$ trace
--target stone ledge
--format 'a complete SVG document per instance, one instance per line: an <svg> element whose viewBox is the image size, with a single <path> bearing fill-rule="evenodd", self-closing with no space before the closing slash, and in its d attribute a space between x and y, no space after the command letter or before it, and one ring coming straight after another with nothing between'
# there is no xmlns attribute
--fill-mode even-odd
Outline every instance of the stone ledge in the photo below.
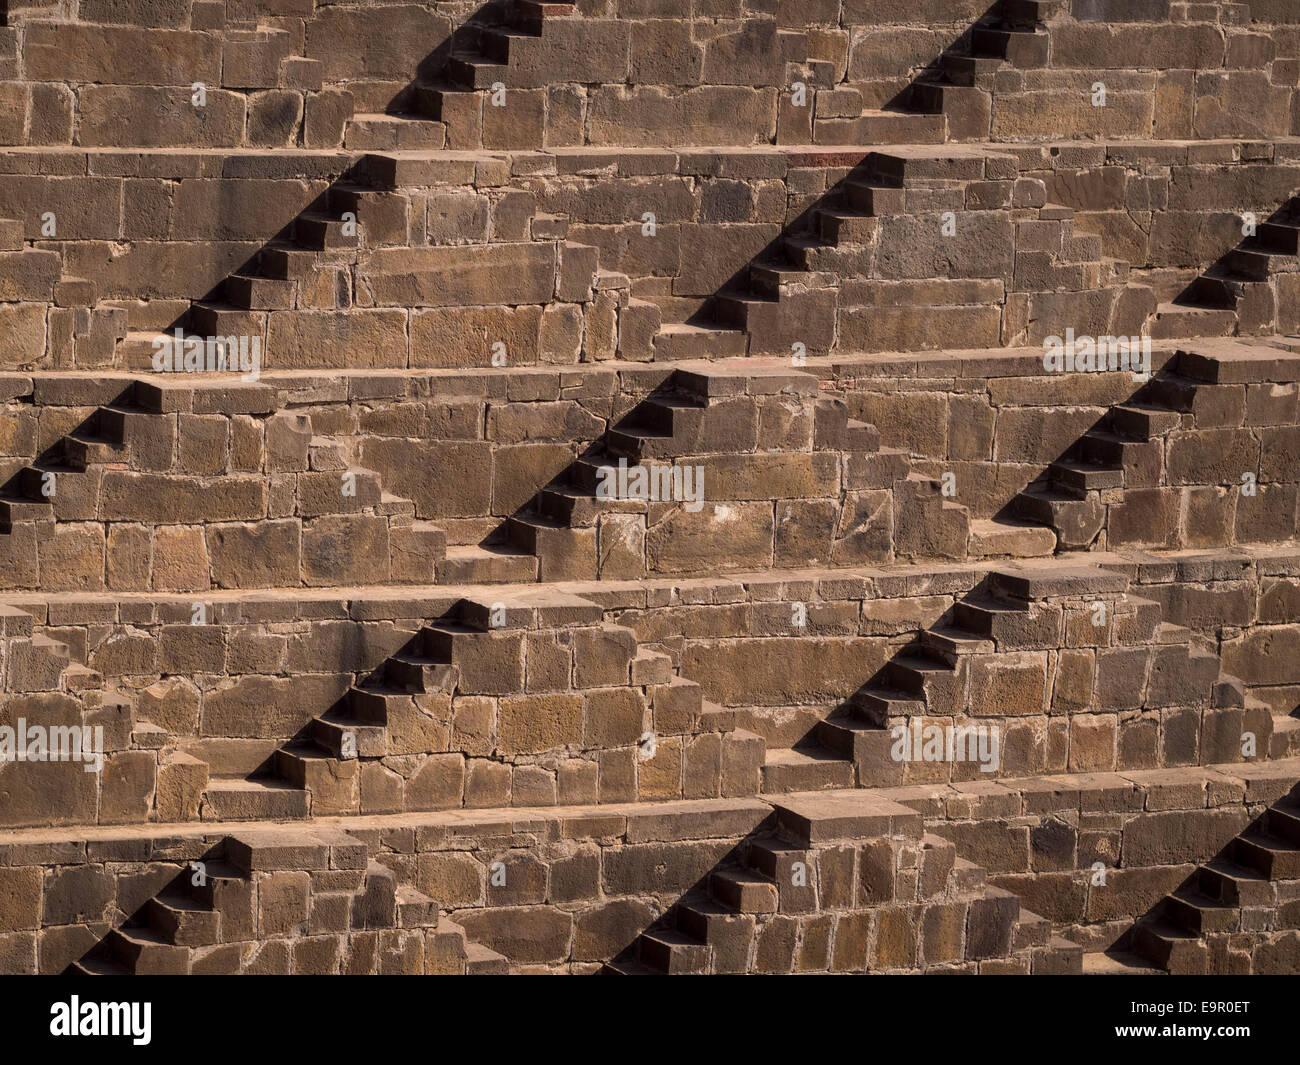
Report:
<svg viewBox="0 0 1300 1065"><path fill-rule="evenodd" d="M1221 805L1270 803L1288 793L1300 779L1300 758L1274 761L1085 774L1054 774L1035 777L878 789L875 794L917 810L928 818L961 819L1008 818L1062 811L1151 813L1175 810L1212 809Z"/></svg>
<svg viewBox="0 0 1300 1065"><path fill-rule="evenodd" d="M190 849L194 841L215 842L230 835L248 838L314 831L323 828L341 829L351 833L414 833L417 840L484 834L543 836L547 841L612 837L636 843L745 835L759 825L785 797L777 795L772 802L757 798L711 799L527 808L518 807L447 810L423 813L331 817L293 822L197 822L112 826L67 826L0 831L0 866L31 863L34 850L43 848L48 860L62 865L83 861L89 851L141 854L140 860Z"/></svg>

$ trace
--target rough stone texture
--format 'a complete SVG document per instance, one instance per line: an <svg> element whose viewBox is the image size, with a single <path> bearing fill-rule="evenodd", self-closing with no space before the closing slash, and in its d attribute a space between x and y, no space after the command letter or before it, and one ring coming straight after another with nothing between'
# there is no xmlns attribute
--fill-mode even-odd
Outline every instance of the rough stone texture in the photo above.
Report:
<svg viewBox="0 0 1300 1065"><path fill-rule="evenodd" d="M1296 18L1281 4L824 0L799 4L572 4L314 3L309 0L84 0L78 5L8 4L0 60L0 750L19 734L31 758L0 758L0 971L189 973L1059 973L1109 971L1116 951L1166 972L1295 972L1298 902L1300 405ZM1110 362L1114 337L1137 340L1139 363Z"/></svg>

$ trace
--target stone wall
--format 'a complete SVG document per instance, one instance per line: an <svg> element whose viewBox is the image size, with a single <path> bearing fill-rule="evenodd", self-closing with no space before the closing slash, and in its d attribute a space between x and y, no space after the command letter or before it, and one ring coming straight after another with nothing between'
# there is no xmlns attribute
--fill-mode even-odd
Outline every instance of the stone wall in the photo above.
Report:
<svg viewBox="0 0 1300 1065"><path fill-rule="evenodd" d="M932 142L952 137L1006 140L1099 136L1190 138L1291 134L1299 49L1291 14L1277 5L1154 3L1120 9L1087 1L1022 4L1023 15L980 0L903 11L875 0L848 0L802 5L734 2L667 11L612 0L532 7L458 2L255 5L181 0L163 5L81 4L73 22L51 4L13 5L0 45L9 122L0 132L8 144L187 146L423 147L700 144ZM484 106L485 90L498 83L509 87L505 107ZM209 98L196 108L191 86L202 82ZM1098 81L1108 87L1105 107L1093 104ZM806 85L807 101L796 106L790 90Z"/></svg>

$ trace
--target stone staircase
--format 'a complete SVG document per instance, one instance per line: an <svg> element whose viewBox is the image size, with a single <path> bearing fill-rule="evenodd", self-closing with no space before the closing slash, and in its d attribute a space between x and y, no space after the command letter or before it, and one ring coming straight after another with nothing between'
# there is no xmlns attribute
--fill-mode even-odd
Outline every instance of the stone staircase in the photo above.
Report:
<svg viewBox="0 0 1300 1065"><path fill-rule="evenodd" d="M1240 680L1223 672L1214 649L1188 629L1162 622L1159 605L1127 592L1123 576L1088 567L1063 568L1024 563L1020 569L993 569L987 583L905 647L876 675L791 748L768 747L762 769L763 794L920 783L937 779L989 780L1031 772L1111 770L1128 766L1207 764L1241 760L1240 738L1246 730L1256 735L1258 757L1285 758L1300 752L1300 718L1278 714L1248 693ZM897 731L934 726L995 728L1000 732L1000 760L990 772L973 763L896 758ZM1096 648L1105 666L1088 651L1081 675L1069 679L1058 657L1054 684L1044 648ZM1106 723L1092 714L1114 713L1119 706L1142 710L1146 721L1112 722L1095 735L1081 727ZM1047 732L1035 733L1032 718L1050 729L1051 715L1087 714L1077 724L1058 716L1057 756L1047 756ZM1205 720L1187 743L1191 717Z"/></svg>
<svg viewBox="0 0 1300 1065"><path fill-rule="evenodd" d="M908 453L881 447L875 428L851 418L839 399L818 396L817 381L807 373L762 360L680 365L667 385L642 402L506 524L502 533L473 549L448 548L448 558L475 559L474 580L562 580L627 579L662 573L714 572L774 565L840 564L910 558L1042 555L1053 549L1044 531L995 519L972 524L966 508L946 498L940 482L913 471ZM619 499L606 490L621 465L646 469L648 478L693 466L699 473L702 515L694 522L678 500ZM770 493L776 511L771 537L747 551L710 546L732 513L745 513L760 536L772 521L764 508ZM819 507L835 515L833 538L809 532L801 544L782 526ZM737 463L747 460L760 464L763 476L735 480ZM798 504L786 502L797 482Z"/></svg>
<svg viewBox="0 0 1300 1065"><path fill-rule="evenodd" d="M946 50L904 93L904 105L921 113L945 116L948 137L953 140L987 139L992 111L989 93L998 72L1008 67L1018 70L1044 68L1049 62L1050 34L1043 23L1065 6L1062 0L1001 0L990 13L979 20L959 45Z"/></svg>
<svg viewBox="0 0 1300 1065"><path fill-rule="evenodd" d="M1293 794L1270 806L1261 818L1227 845L1219 856L1198 866L1189 881L1165 897L1151 913L1143 917L1115 949L1144 959L1147 964L1174 975L1220 973L1294 974L1297 964L1285 941L1285 932L1300 930L1300 907L1296 901L1300 878L1300 805Z"/></svg>
<svg viewBox="0 0 1300 1065"><path fill-rule="evenodd" d="M59 575L40 576L38 544L47 533L74 523L103 523L106 533L118 522L144 521L157 528L188 525L201 513L210 521L255 521L266 516L266 495L287 485L293 497L285 516L312 523L321 535L304 537L303 565L308 573L341 575L334 526L363 528L369 522L383 525L386 557L392 550L411 565L405 576L385 562L389 579L429 583L445 553L445 536L437 526L416 519L413 502L383 490L380 475L351 461L347 442L313 435L309 416L286 415L276 422L267 445L274 452L264 470L261 455L263 441L238 441L241 425L229 427L194 411L194 392L187 383L125 381L116 400L93 409L82 422L9 479L0 498L0 540L6 540L11 566L32 562L27 580L32 586L60 584ZM272 414L265 391L255 387L210 392L213 403L198 389L201 407L216 415L224 402L238 413ZM266 585L266 573L253 572L243 577L219 564L212 583L229 586ZM190 578L203 586L210 584L206 566ZM75 571L67 578L67 587L77 586ZM89 571L81 579L95 581Z"/></svg>
<svg viewBox="0 0 1300 1065"><path fill-rule="evenodd" d="M1178 338L1265 335L1276 331L1279 296L1271 282L1280 275L1297 273L1300 263L1300 201L1292 199L1258 227L1254 235L1243 239L1242 243L1198 276L1174 302L1161 305L1152 335Z"/></svg>
<svg viewBox="0 0 1300 1065"><path fill-rule="evenodd" d="M1204 341L1190 345L1125 403L1112 406L1103 419L1011 501L1007 509L1012 518L1051 529L1060 551L1152 544L1161 546L1245 542L1260 538L1247 519L1221 502L1219 514L1209 505L1182 530L1174 506L1181 492L1213 493L1216 500L1241 488L1248 477L1267 483L1275 477L1252 431L1243 425L1245 386L1260 388L1298 365L1293 354L1274 346ZM1284 537L1295 534L1281 515Z"/></svg>
<svg viewBox="0 0 1300 1065"><path fill-rule="evenodd" d="M774 825L747 839L697 887L681 898L662 920L601 970L606 975L715 974L881 971L904 968L932 972L964 964L983 972L1080 972L1082 949L1051 935L1049 923L1021 906L1012 894L986 885L983 869L958 857L953 844L923 832L919 816L907 808L860 791L830 791L816 794L791 794L774 803ZM918 942L895 938L892 932L925 923L927 932Z"/></svg>
<svg viewBox="0 0 1300 1065"><path fill-rule="evenodd" d="M404 110L382 114L355 114L346 126L344 146L354 149L453 149L542 147L545 136L545 111L519 104L526 114L522 118L512 113L506 123L494 121L498 108L503 115L511 106L509 90L542 87L550 80L537 80L563 56L569 80L583 80L583 62L599 64L601 23L578 18L575 4L537 0L510 0L502 23L475 25L471 41L454 48L437 81L415 80L403 95Z"/></svg>
<svg viewBox="0 0 1300 1065"><path fill-rule="evenodd" d="M668 385L643 402L536 498L529 510L506 523L506 543L538 556L541 579L623 579L661 572L707 572L758 565L881 560L907 549L896 546L887 527L870 528L841 516L835 541L818 539L807 547L785 542L778 523L799 518L785 502L797 482L805 506L824 506L837 513L854 506L861 489L892 490L900 510L915 500L914 510L924 510L911 527L944 530L959 553L966 546L965 510L939 496L936 483L912 476L906 453L881 448L874 428L849 418L842 402L819 398L816 379L797 370L749 362L687 366L676 371ZM701 517L694 522L677 499L611 498L608 481L621 464L654 475L694 467ZM745 513L759 531L770 527L776 540L756 544L754 553L710 545L724 531L731 513ZM763 476L736 480L739 462L758 462ZM769 494L778 513L774 522L767 512ZM668 504L678 512L667 520ZM688 554L680 545L694 541Z"/></svg>
<svg viewBox="0 0 1300 1065"><path fill-rule="evenodd" d="M780 237L744 267L683 324L664 320L664 310L634 296L632 303L655 327L654 358L753 356L817 356L839 351L888 351L898 338L871 318L879 316L878 304L905 300L910 286L934 286L917 278L938 277L950 282L1001 279L1010 318L1014 308L1027 341L1039 341L1049 334L1048 317L1078 313L1079 321L1095 319L1098 296L1111 300L1114 334L1144 334L1157 297L1149 287L1131 282L1127 262L1104 255L1101 236L1075 232L1075 210L1046 201L1036 182L1020 180L1018 158L993 146L910 146L872 151L784 229Z"/></svg>
<svg viewBox="0 0 1300 1065"><path fill-rule="evenodd" d="M69 968L72 975L224 975L242 973L381 973L424 972L425 943L438 973L485 974L506 971L505 958L467 940L463 929L439 915L434 901L408 885L399 885L392 871L367 857L366 846L342 830L319 827L228 835L211 853L183 868L177 879ZM306 931L313 937L290 946L289 937Z"/></svg>
<svg viewBox="0 0 1300 1065"><path fill-rule="evenodd" d="M556 591L462 598L453 614L424 626L409 643L348 691L338 706L313 719L298 739L273 751L267 773L244 777L215 776L207 783L200 815L205 821L278 820L409 810L431 810L484 804L467 791L467 779L507 798L511 793L512 764L498 753L498 744L523 743L530 755L578 753L595 760L610 748L636 746L652 734L660 744L681 743L680 737L713 736L724 749L738 748L733 763L758 752L757 737L734 728L734 715L703 700L699 685L674 674L670 657L639 645L632 630L602 622L603 612L595 603ZM524 781L536 788L550 779L550 803L555 802L555 771L522 758L514 791L519 804L529 803ZM626 721L606 724L584 717L591 718L602 706ZM455 736L451 736L453 711L468 705ZM653 731L642 731L646 719L653 719ZM678 795L684 784L669 778ZM537 802L549 801L539 790Z"/></svg>

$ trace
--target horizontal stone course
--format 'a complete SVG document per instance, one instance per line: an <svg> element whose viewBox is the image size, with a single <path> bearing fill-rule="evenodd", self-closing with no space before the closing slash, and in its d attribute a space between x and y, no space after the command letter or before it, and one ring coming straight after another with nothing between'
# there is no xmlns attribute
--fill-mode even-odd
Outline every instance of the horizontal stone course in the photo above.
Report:
<svg viewBox="0 0 1300 1065"><path fill-rule="evenodd" d="M1297 372L1296 31L1283 5L1094 0L703 5L670 14L640 2L338 5L298 0L85 0L69 9L10 2L0 42L0 722L75 730L102 760L0 762L0 971L93 973L1010 973L1295 971L1300 874L1296 766ZM897 732L972 725L999 739L997 761L894 750ZM1151 366L1053 365L1065 338L1151 340ZM668 494L603 491L620 463ZM257 365L203 366L231 343Z"/></svg>

